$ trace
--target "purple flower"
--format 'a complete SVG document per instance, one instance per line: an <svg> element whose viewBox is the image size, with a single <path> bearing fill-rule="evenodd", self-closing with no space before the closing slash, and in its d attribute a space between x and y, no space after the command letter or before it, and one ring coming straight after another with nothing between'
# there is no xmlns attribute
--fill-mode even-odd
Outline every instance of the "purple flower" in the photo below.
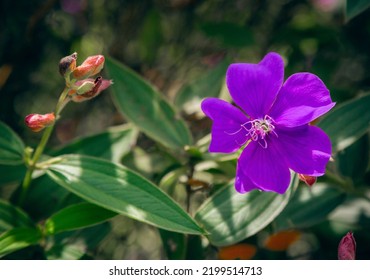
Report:
<svg viewBox="0 0 370 280"><path fill-rule="evenodd" d="M226 81L231 96L236 104L243 110L217 98L206 98L202 103L202 111L213 120L212 133L212 138L209 149L210 152L228 153L234 152L245 146L238 160L235 182L236 191L243 193L255 189L266 191L272 191L282 194L286 192L290 182L290 169L298 173L316 177L324 175L326 165L331 155L331 144L329 138L320 128L309 125L310 122L327 112L335 105L332 101L328 90L322 81L316 76L310 73L297 73L291 76L283 83L284 77L284 63L280 55L276 53L268 53L259 64L241 63L231 64L227 70Z"/></svg>

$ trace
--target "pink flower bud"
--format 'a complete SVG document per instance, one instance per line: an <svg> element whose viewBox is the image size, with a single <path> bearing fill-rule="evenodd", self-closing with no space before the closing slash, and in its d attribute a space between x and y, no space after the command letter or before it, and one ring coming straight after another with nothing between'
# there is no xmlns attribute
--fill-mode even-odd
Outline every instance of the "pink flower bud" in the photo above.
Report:
<svg viewBox="0 0 370 280"><path fill-rule="evenodd" d="M91 89L84 92L77 92L77 94L71 94L72 100L75 102L81 102L92 99L93 98L100 94L100 92L104 90L109 87L112 83L112 81L103 79L101 77L97 77L95 80L91 79L87 79L80 81L76 82L77 87L80 83L82 85L81 86L85 84L90 85L91 81L92 83L93 81L94 85ZM87 85L86 88L88 88Z"/></svg>
<svg viewBox="0 0 370 280"><path fill-rule="evenodd" d="M72 54L61 59L59 63L59 71L62 76L68 75L70 73L75 70L76 66L77 54L76 52Z"/></svg>
<svg viewBox="0 0 370 280"><path fill-rule="evenodd" d="M352 232L348 232L341 240L338 247L338 259L341 260L355 260L356 248L356 243Z"/></svg>
<svg viewBox="0 0 370 280"><path fill-rule="evenodd" d="M90 56L79 66L75 68L72 74L75 79L81 80L99 73L102 69L104 66L105 59L104 56L100 55L96 55L94 56Z"/></svg>
<svg viewBox="0 0 370 280"><path fill-rule="evenodd" d="M37 132L40 131L46 127L51 125L54 124L55 120L55 118L54 113L50 113L46 114L31 114L26 116L25 119L25 123L33 132Z"/></svg>
<svg viewBox="0 0 370 280"><path fill-rule="evenodd" d="M317 177L308 175L300 174L298 174L299 179L305 183L306 183L306 185L311 187L312 186L316 183L317 179Z"/></svg>

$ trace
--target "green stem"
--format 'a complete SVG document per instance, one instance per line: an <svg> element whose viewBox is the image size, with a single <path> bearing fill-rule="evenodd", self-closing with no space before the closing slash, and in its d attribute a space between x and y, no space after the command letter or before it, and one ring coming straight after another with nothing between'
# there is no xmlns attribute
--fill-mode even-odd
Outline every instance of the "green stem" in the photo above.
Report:
<svg viewBox="0 0 370 280"><path fill-rule="evenodd" d="M42 154L44 150L54 128L55 124L46 127L44 131L41 139L30 161L29 162L27 171L23 180L22 185L21 193L19 199L19 205L23 205L25 199L27 195L28 190L32 180L32 175L36 167L36 165ZM66 87L61 94L57 104L54 112L56 119L57 119L65 104L65 100L67 96L68 92L68 88Z"/></svg>

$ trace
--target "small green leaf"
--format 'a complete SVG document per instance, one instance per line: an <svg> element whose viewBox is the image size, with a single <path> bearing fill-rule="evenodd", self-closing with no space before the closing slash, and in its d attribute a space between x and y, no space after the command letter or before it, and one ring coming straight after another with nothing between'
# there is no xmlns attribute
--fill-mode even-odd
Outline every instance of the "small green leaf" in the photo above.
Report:
<svg viewBox="0 0 370 280"><path fill-rule="evenodd" d="M111 211L89 203L80 203L65 208L56 213L48 219L46 220L45 224L46 234L53 235L64 231L68 231L87 227L101 223L117 215L117 213Z"/></svg>
<svg viewBox="0 0 370 280"><path fill-rule="evenodd" d="M346 3L346 20L347 22L361 13L370 7L370 1L368 0L347 0Z"/></svg>
<svg viewBox="0 0 370 280"><path fill-rule="evenodd" d="M31 228L26 227L22 228L14 228L9 230L5 232L0 235L0 256L5 255L38 243L42 237L41 232L35 228Z"/></svg>
<svg viewBox="0 0 370 280"><path fill-rule="evenodd" d="M55 156L65 154L80 154L93 156L107 159L117 163L120 162L121 158L125 155L131 150L137 139L138 133L136 129L129 125L123 125L121 126L113 127L102 133L90 136L80 139L78 139L72 142L52 153Z"/></svg>
<svg viewBox="0 0 370 280"><path fill-rule="evenodd" d="M336 107L325 116L318 124L330 137L333 149L333 154L344 149L355 142L369 130L370 126L370 94L368 94L344 103Z"/></svg>
<svg viewBox="0 0 370 280"><path fill-rule="evenodd" d="M2 122L0 120L0 164L13 165L18 165L22 163L23 159L24 145L22 141L14 131Z"/></svg>
<svg viewBox="0 0 370 280"><path fill-rule="evenodd" d="M29 218L27 214L20 209L5 201L0 199L0 232L2 232L11 229L15 227L31 227L34 225L33 221Z"/></svg>
<svg viewBox="0 0 370 280"><path fill-rule="evenodd" d="M215 68L210 70L204 75L193 81L189 83L184 85L176 95L175 104L178 108L182 108L186 113L191 114L200 110L200 104L203 98L208 97L217 97L220 93L224 80L227 68L230 63L230 59L225 59L218 64Z"/></svg>
<svg viewBox="0 0 370 280"><path fill-rule="evenodd" d="M106 69L113 80L112 91L115 103L120 111L127 119L138 127L142 131L150 137L167 147L173 149L183 149L183 146L190 145L192 141L190 132L185 123L175 111L173 107L162 97L160 93L156 90L147 82L137 74L127 67L117 61L108 58L106 61Z"/></svg>
<svg viewBox="0 0 370 280"><path fill-rule="evenodd" d="M47 171L50 178L63 187L79 196L87 201L113 211L167 230L192 234L203 234L204 232L196 223L180 206L161 190L144 178L123 166L96 158L76 155L61 156L62 161L51 165Z"/></svg>
<svg viewBox="0 0 370 280"><path fill-rule="evenodd" d="M245 194L241 194L236 191L233 183L228 185L217 192L201 206L195 216L195 218L205 229L210 235L208 236L211 243L217 246L224 246L234 244L257 233L265 227L277 217L283 210L287 204L292 193L296 187L298 182L297 175L293 174L288 191L283 195L271 192L252 191Z"/></svg>
<svg viewBox="0 0 370 280"><path fill-rule="evenodd" d="M311 188L305 186L298 189L289 203L282 213L275 219L274 224L277 230L284 230L292 228L307 228L325 220L333 210L345 200L346 195L342 192L338 191L335 187L325 184L317 183Z"/></svg>

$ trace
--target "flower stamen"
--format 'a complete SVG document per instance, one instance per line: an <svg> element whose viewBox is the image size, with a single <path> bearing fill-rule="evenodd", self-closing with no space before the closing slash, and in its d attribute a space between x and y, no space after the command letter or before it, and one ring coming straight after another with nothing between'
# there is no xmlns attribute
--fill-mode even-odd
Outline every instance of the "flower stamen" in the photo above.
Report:
<svg viewBox="0 0 370 280"><path fill-rule="evenodd" d="M277 138L278 136L274 130L275 130L275 126L273 124L273 120L270 116L266 115L263 119L256 119L243 123L238 130L233 132L229 132L225 131L226 134L231 135L235 135L239 133L240 131L244 130L247 132L245 135L247 138L244 142L243 145L247 142L248 138L254 141L258 141L262 148L267 148L267 143L266 138L269 133L273 133Z"/></svg>

